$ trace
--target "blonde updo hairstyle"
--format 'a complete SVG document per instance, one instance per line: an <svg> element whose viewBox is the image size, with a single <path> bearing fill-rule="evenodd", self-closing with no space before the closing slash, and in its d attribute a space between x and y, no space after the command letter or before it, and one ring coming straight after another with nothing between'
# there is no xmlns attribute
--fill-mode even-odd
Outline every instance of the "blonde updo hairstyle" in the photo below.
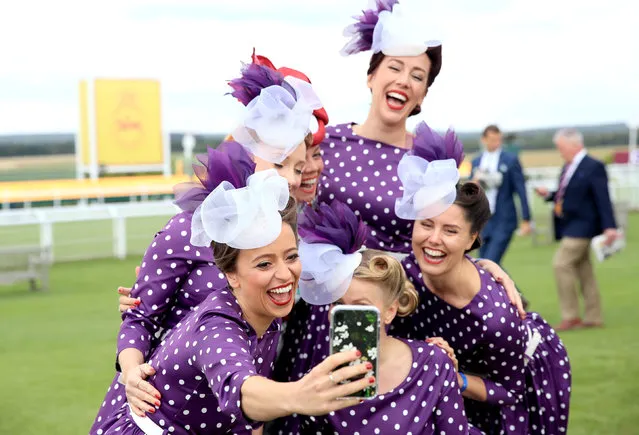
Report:
<svg viewBox="0 0 639 435"><path fill-rule="evenodd" d="M396 299L399 303L399 307L397 313L398 316L403 317L410 315L416 310L419 300L418 294L414 287L407 278L405 271L398 260L381 251L375 250L365 250L362 254L362 259L359 265L353 274L353 278L378 284L383 288L386 305L390 306Z"/></svg>

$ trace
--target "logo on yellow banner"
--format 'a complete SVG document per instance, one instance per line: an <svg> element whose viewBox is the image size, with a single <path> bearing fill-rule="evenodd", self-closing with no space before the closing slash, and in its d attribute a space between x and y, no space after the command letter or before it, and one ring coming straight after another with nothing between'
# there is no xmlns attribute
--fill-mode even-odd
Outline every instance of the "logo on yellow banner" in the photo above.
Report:
<svg viewBox="0 0 639 435"><path fill-rule="evenodd" d="M98 165L105 166L161 164L164 160L161 113L160 83L154 80L130 80L98 79L93 82L93 99L88 98L88 94L91 90L84 81L80 83L80 94L81 124L80 139L82 143L82 159L87 166L90 162L89 117L93 114L95 147ZM89 110L91 102L93 103L93 112Z"/></svg>

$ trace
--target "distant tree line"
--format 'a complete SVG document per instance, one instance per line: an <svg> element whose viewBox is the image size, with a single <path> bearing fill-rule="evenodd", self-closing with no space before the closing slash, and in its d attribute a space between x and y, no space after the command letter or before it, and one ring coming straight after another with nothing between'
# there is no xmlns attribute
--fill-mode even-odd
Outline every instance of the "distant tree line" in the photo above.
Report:
<svg viewBox="0 0 639 435"><path fill-rule="evenodd" d="M0 157L37 156L71 154L75 154L75 139L73 135L67 134L48 134L44 135L30 135L0 136ZM205 152L207 146L217 147L224 139L225 135L197 135L196 140L195 153L200 153ZM171 151L174 153L183 152L182 141L183 134L171 134Z"/></svg>
<svg viewBox="0 0 639 435"><path fill-rule="evenodd" d="M576 127L584 134L584 140L586 147L594 147L627 145L629 142L629 132L627 127L623 124L611 124L613 125L591 126ZM504 132L504 144L517 147L522 150L537 150L550 149L554 147L552 139L557 129L551 129L541 129L510 132ZM480 147L480 133L460 133L459 136L463 143L467 153L472 153L478 151Z"/></svg>
<svg viewBox="0 0 639 435"><path fill-rule="evenodd" d="M35 135L22 135L0 136L0 157L72 154L75 152L75 137L71 134L39 134ZM586 147L615 146L628 144L629 136L627 127L622 124L612 124L608 125L578 127L584 135ZM505 145L513 146L521 150L548 149L553 147L552 138L556 130L548 128L513 132L505 132ZM216 147L224 139L224 135L216 134L195 135L196 141L195 153L205 152L207 146ZM469 155L479 150L480 132L458 134L464 145L466 151ZM182 152L182 143L183 133L172 133L171 138L171 150L175 153Z"/></svg>

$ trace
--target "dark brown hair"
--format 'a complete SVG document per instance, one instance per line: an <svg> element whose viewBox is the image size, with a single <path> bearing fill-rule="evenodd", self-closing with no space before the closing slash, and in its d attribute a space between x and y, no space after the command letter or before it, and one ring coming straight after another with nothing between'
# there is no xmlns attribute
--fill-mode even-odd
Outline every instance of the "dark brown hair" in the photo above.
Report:
<svg viewBox="0 0 639 435"><path fill-rule="evenodd" d="M485 193L481 187L475 182L470 181L457 185L457 189L455 204L462 208L466 221L471 224L470 234L477 233L477 237L472 246L466 253L481 247L481 239L479 235L490 218L491 214L489 203Z"/></svg>
<svg viewBox="0 0 639 435"><path fill-rule="evenodd" d="M427 80L427 89L432 85L441 69L442 63L442 47L440 46L428 48L426 54L431 63ZM381 51L373 54L370 60L367 75L373 74L386 56ZM421 112L421 108L418 104L411 112L408 116L413 116L418 114Z"/></svg>
<svg viewBox="0 0 639 435"><path fill-rule="evenodd" d="M409 315L415 311L419 302L419 296L412 283L408 280L405 272L400 262L382 251L374 250L365 250L362 254L362 259L360 264L354 272L353 277L362 280L380 284L384 291L385 300L389 305L398 299L399 305L397 315L401 317Z"/></svg>
<svg viewBox="0 0 639 435"><path fill-rule="evenodd" d="M217 243L213 242L211 245L216 266L224 273L234 272L235 270L238 256L241 250L236 248L231 247L223 243ZM294 198L290 197L286 207L280 211L282 222L288 224L292 229L297 241L297 204Z"/></svg>
<svg viewBox="0 0 639 435"><path fill-rule="evenodd" d="M489 126L485 127L482 133L482 137L486 137L488 133L492 133L501 134L501 131L497 125L487 125Z"/></svg>

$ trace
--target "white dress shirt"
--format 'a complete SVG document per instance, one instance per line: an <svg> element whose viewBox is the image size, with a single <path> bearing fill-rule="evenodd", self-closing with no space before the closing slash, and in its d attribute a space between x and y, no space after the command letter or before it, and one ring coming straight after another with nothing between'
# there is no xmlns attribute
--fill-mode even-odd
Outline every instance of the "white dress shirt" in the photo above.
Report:
<svg viewBox="0 0 639 435"><path fill-rule="evenodd" d="M586 148L584 148L576 154L572 161L569 164L566 170L566 174L565 174L563 182L564 182L564 186L566 186L567 186L571 178L574 174L579 165L583 159L587 154ZM564 187L564 192L566 188Z"/></svg>
<svg viewBox="0 0 639 435"><path fill-rule="evenodd" d="M501 152L501 148L494 151L484 151L482 154L479 165L479 169L483 172L490 174L494 174L499 172L499 163ZM486 188L486 194L489 204L491 213L494 214L495 210L498 191L498 187L492 184Z"/></svg>

